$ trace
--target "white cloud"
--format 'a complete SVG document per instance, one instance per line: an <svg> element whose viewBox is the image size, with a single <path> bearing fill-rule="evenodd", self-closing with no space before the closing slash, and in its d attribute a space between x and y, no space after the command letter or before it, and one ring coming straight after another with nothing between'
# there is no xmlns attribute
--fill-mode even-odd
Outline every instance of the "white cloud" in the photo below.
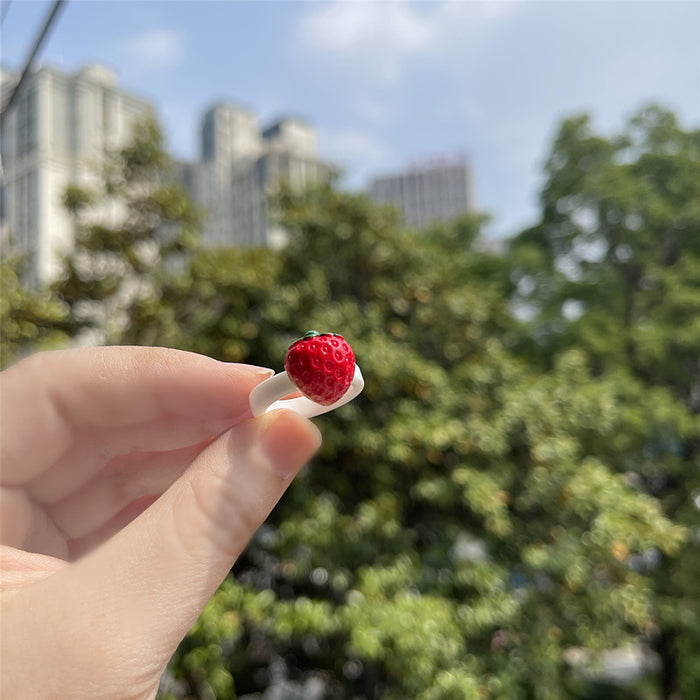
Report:
<svg viewBox="0 0 700 700"><path fill-rule="evenodd" d="M174 30L163 28L153 28L129 39L123 44L123 51L128 60L140 66L143 70L169 68L179 64L184 55L184 44L181 35Z"/></svg>
<svg viewBox="0 0 700 700"><path fill-rule="evenodd" d="M297 27L297 38L300 49L311 56L328 61L351 60L354 70L362 69L365 78L387 84L397 82L406 59L440 53L466 41L476 41L487 25L494 23L510 15L519 2L472 2L466 3L444 2L423 3L403 2L335 2L324 4L309 4Z"/></svg>
<svg viewBox="0 0 700 700"><path fill-rule="evenodd" d="M314 54L329 54L338 57L347 56L374 66L377 76L389 83L396 79L400 61L403 57L423 50L432 40L432 27L422 20L414 6L404 3L394 3L346 2L311 6L308 12L303 15L298 28L300 44Z"/></svg>
<svg viewBox="0 0 700 700"><path fill-rule="evenodd" d="M379 4L365 3L338 3L324 5L311 11L302 22L302 33L306 33L308 39L319 47L339 51L351 51L375 42L379 36L390 36L394 50L409 51L422 47L428 37L429 30L426 24L421 22L412 6L402 3L383 3Z"/></svg>

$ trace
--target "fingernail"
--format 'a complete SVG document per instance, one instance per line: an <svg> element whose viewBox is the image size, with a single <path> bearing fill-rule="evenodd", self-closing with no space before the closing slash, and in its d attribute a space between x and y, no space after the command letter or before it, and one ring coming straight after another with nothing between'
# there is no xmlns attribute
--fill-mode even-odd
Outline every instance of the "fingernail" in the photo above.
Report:
<svg viewBox="0 0 700 700"><path fill-rule="evenodd" d="M247 364L239 364L240 367L250 370L253 374L268 378L276 373L274 369Z"/></svg>
<svg viewBox="0 0 700 700"><path fill-rule="evenodd" d="M321 443L321 435L319 430L307 419L290 410L276 410L264 414L261 418L261 427L262 433L260 441L270 469L279 476L285 479L291 479L317 450Z"/></svg>

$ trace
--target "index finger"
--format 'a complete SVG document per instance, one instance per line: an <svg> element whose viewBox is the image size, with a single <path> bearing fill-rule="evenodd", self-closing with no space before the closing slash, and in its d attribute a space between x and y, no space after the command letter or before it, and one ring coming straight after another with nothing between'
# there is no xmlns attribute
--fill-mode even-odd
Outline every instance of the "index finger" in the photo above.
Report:
<svg viewBox="0 0 700 700"><path fill-rule="evenodd" d="M1 482L6 485L26 483L60 460L80 440L99 433L108 444L110 435L118 436L120 449L166 449L190 440L188 426L195 426L192 437L231 425L250 416L248 397L250 390L273 372L263 368L222 362L194 353L162 348L128 347L101 347L39 353L24 360L0 374L0 446ZM179 441L173 433L174 428L181 434Z"/></svg>

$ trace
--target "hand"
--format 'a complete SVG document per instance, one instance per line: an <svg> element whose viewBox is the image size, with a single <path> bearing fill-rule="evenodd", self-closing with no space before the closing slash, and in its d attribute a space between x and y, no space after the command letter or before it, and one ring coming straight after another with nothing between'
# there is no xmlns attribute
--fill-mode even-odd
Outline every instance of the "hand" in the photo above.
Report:
<svg viewBox="0 0 700 700"><path fill-rule="evenodd" d="M162 671L176 647L298 471L320 445L320 434L310 422L288 411L276 411L252 420L247 401L250 390L271 373L258 367L221 363L200 355L164 349L113 347L44 353L26 359L0 374L0 432L1 656L0 695L7 700L15 698L154 698Z"/></svg>

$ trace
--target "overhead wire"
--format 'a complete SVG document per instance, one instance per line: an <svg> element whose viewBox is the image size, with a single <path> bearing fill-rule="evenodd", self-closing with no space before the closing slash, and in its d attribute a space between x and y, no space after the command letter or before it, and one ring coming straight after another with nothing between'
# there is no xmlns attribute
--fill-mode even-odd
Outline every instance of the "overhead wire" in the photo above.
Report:
<svg viewBox="0 0 700 700"><path fill-rule="evenodd" d="M10 6L12 2L12 0L4 0L6 1L2 3L2 9L0 17L0 26L1 28L4 23L4 21Z"/></svg>
<svg viewBox="0 0 700 700"><path fill-rule="evenodd" d="M34 59L41 47L58 15L59 11L63 8L67 0L55 0L51 9L47 16L26 60L19 80L14 87L9 97L2 107L0 114L0 120L6 114L19 94L22 85L25 81L31 69Z"/></svg>

